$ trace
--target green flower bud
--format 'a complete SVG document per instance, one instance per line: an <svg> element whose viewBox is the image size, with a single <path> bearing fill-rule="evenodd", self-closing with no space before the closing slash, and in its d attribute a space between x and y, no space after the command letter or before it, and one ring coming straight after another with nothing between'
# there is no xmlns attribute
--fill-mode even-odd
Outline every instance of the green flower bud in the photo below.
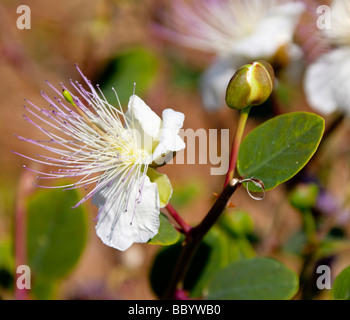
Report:
<svg viewBox="0 0 350 320"><path fill-rule="evenodd" d="M319 192L319 187L314 183L307 184L305 183L300 183L302 184L297 185L291 192L289 196L289 201L291 205L298 209L302 211L304 210L308 210L315 206Z"/></svg>
<svg viewBox="0 0 350 320"><path fill-rule="evenodd" d="M251 106L259 105L263 103L268 99L272 92L274 83L274 72L272 67L268 62L261 60L258 61L251 64L241 66L233 76L228 85L226 93L226 103L230 108L237 109L242 109Z"/></svg>

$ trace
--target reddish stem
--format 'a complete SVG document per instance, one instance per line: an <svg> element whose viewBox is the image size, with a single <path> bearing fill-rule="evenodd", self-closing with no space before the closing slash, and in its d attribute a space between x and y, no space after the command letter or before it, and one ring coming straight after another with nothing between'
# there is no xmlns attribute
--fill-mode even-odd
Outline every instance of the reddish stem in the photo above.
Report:
<svg viewBox="0 0 350 320"><path fill-rule="evenodd" d="M172 206L170 203L166 206L166 208L167 210L172 217L178 224L181 228L181 230L185 235L189 234L192 229L192 227L184 220L182 218Z"/></svg>
<svg viewBox="0 0 350 320"><path fill-rule="evenodd" d="M186 234L186 239L172 276L163 299L171 299L178 298L184 293L183 289L183 285L185 277L193 257L199 245L203 238L215 223L225 208L230 198L241 184L241 180L233 179L224 189L202 222L197 226L191 229L190 233Z"/></svg>

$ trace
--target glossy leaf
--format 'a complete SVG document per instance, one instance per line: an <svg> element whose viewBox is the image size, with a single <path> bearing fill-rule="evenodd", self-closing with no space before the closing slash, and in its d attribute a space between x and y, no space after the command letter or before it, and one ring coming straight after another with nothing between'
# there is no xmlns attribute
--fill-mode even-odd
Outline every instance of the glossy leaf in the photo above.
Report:
<svg viewBox="0 0 350 320"><path fill-rule="evenodd" d="M275 260L267 258L254 258L252 259L245 259L235 262L219 272L212 281L208 289L208 299L237 300L287 300L292 298L296 293L299 287L297 275L291 270L279 262Z"/></svg>
<svg viewBox="0 0 350 320"><path fill-rule="evenodd" d="M241 145L238 157L237 166L238 171L241 176L248 178L254 177L263 181L266 190L272 189L291 178L303 168L316 151L321 140L324 130L324 119L315 114L304 112L296 112L278 116L257 127L246 136ZM250 182L249 187L251 191L260 192L259 188Z"/></svg>
<svg viewBox="0 0 350 320"><path fill-rule="evenodd" d="M87 217L86 212L82 205L72 210L72 206L80 200L80 196L76 190L70 190L64 191L60 189L52 189L50 190L40 190L28 200L27 211L28 209L28 228L27 232L28 242L28 263L32 271L33 275L38 274L41 278L54 279L58 279L66 275L77 263L81 255L85 245L87 237Z"/></svg>
<svg viewBox="0 0 350 320"><path fill-rule="evenodd" d="M336 278L333 285L332 291L332 295L333 299L340 300L350 300L350 266L346 268L345 268Z"/></svg>
<svg viewBox="0 0 350 320"><path fill-rule="evenodd" d="M169 221L167 217L166 217L162 214L160 214L160 227L157 235L151 239L148 243L150 244L157 245L162 245L167 246L172 245L179 241L180 237L180 233L175 229Z"/></svg>

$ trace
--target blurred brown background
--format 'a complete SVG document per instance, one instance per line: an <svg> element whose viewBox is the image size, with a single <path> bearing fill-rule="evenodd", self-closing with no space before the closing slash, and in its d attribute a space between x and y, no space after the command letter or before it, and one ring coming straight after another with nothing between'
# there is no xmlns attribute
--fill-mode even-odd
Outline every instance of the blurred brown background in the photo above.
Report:
<svg viewBox="0 0 350 320"><path fill-rule="evenodd" d="M56 85L61 81L67 84L70 78L81 81L73 63L78 64L87 77L96 81L112 57L125 49L137 46L148 48L158 55L160 67L156 79L142 99L160 115L163 108L170 107L185 114L185 128L200 129L229 128L232 136L237 117L236 113L228 109L222 109L214 116L205 112L201 105L200 97L196 91L183 90L172 83L169 74L171 70L168 59L169 52L184 65L190 65L198 71L203 70L211 59L209 55L184 49L160 40L152 32L151 24L158 1L145 0L53 1L20 1L0 0L0 7L0 155L0 239L13 234L14 224L14 210L16 206L24 160L10 152L12 150L29 155L35 154L36 148L31 144L19 141L13 134L32 138L39 136L37 130L22 118L24 97L41 107L48 107L40 95L41 90L48 90L45 79ZM64 281L58 292L58 299L84 299L88 298L107 299L156 299L148 281L149 269L158 247L154 246L135 244L127 252L119 252L102 244L94 231L96 208L91 206L91 217L89 224L88 244L76 268ZM265 240L260 252L273 255L274 243L283 241L300 227L299 215L291 208L285 196L285 185L269 192L264 201L257 203L250 198L244 190L239 190L232 201L236 206L246 209L252 216L256 232ZM167 173L176 191L191 180L199 186L195 197L178 211L189 222L195 224L206 214L214 198L212 193L221 191L224 176L210 176L209 165L171 165L164 167L160 171ZM330 189L341 194L345 194L349 176L348 158L344 157L332 163ZM349 140L349 128L332 138L324 157L330 157L332 153L348 152ZM16 8L24 3L31 7L31 30L19 30L16 26L17 17ZM309 110L302 93L298 91L293 101L292 110ZM288 256L278 255L280 259L298 272L301 262ZM253 117L248 124L247 131L263 120ZM347 265L345 261L336 266L337 272Z"/></svg>

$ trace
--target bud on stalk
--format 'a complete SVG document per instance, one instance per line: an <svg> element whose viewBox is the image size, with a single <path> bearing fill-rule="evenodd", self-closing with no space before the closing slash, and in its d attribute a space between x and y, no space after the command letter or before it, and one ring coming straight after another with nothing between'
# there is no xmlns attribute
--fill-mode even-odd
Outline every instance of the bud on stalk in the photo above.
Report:
<svg viewBox="0 0 350 320"><path fill-rule="evenodd" d="M226 93L226 103L230 108L237 109L242 109L250 106L254 106L262 104L268 99L272 92L274 83L274 72L272 67L267 61L260 60L250 64L241 66L233 76L228 85Z"/></svg>

